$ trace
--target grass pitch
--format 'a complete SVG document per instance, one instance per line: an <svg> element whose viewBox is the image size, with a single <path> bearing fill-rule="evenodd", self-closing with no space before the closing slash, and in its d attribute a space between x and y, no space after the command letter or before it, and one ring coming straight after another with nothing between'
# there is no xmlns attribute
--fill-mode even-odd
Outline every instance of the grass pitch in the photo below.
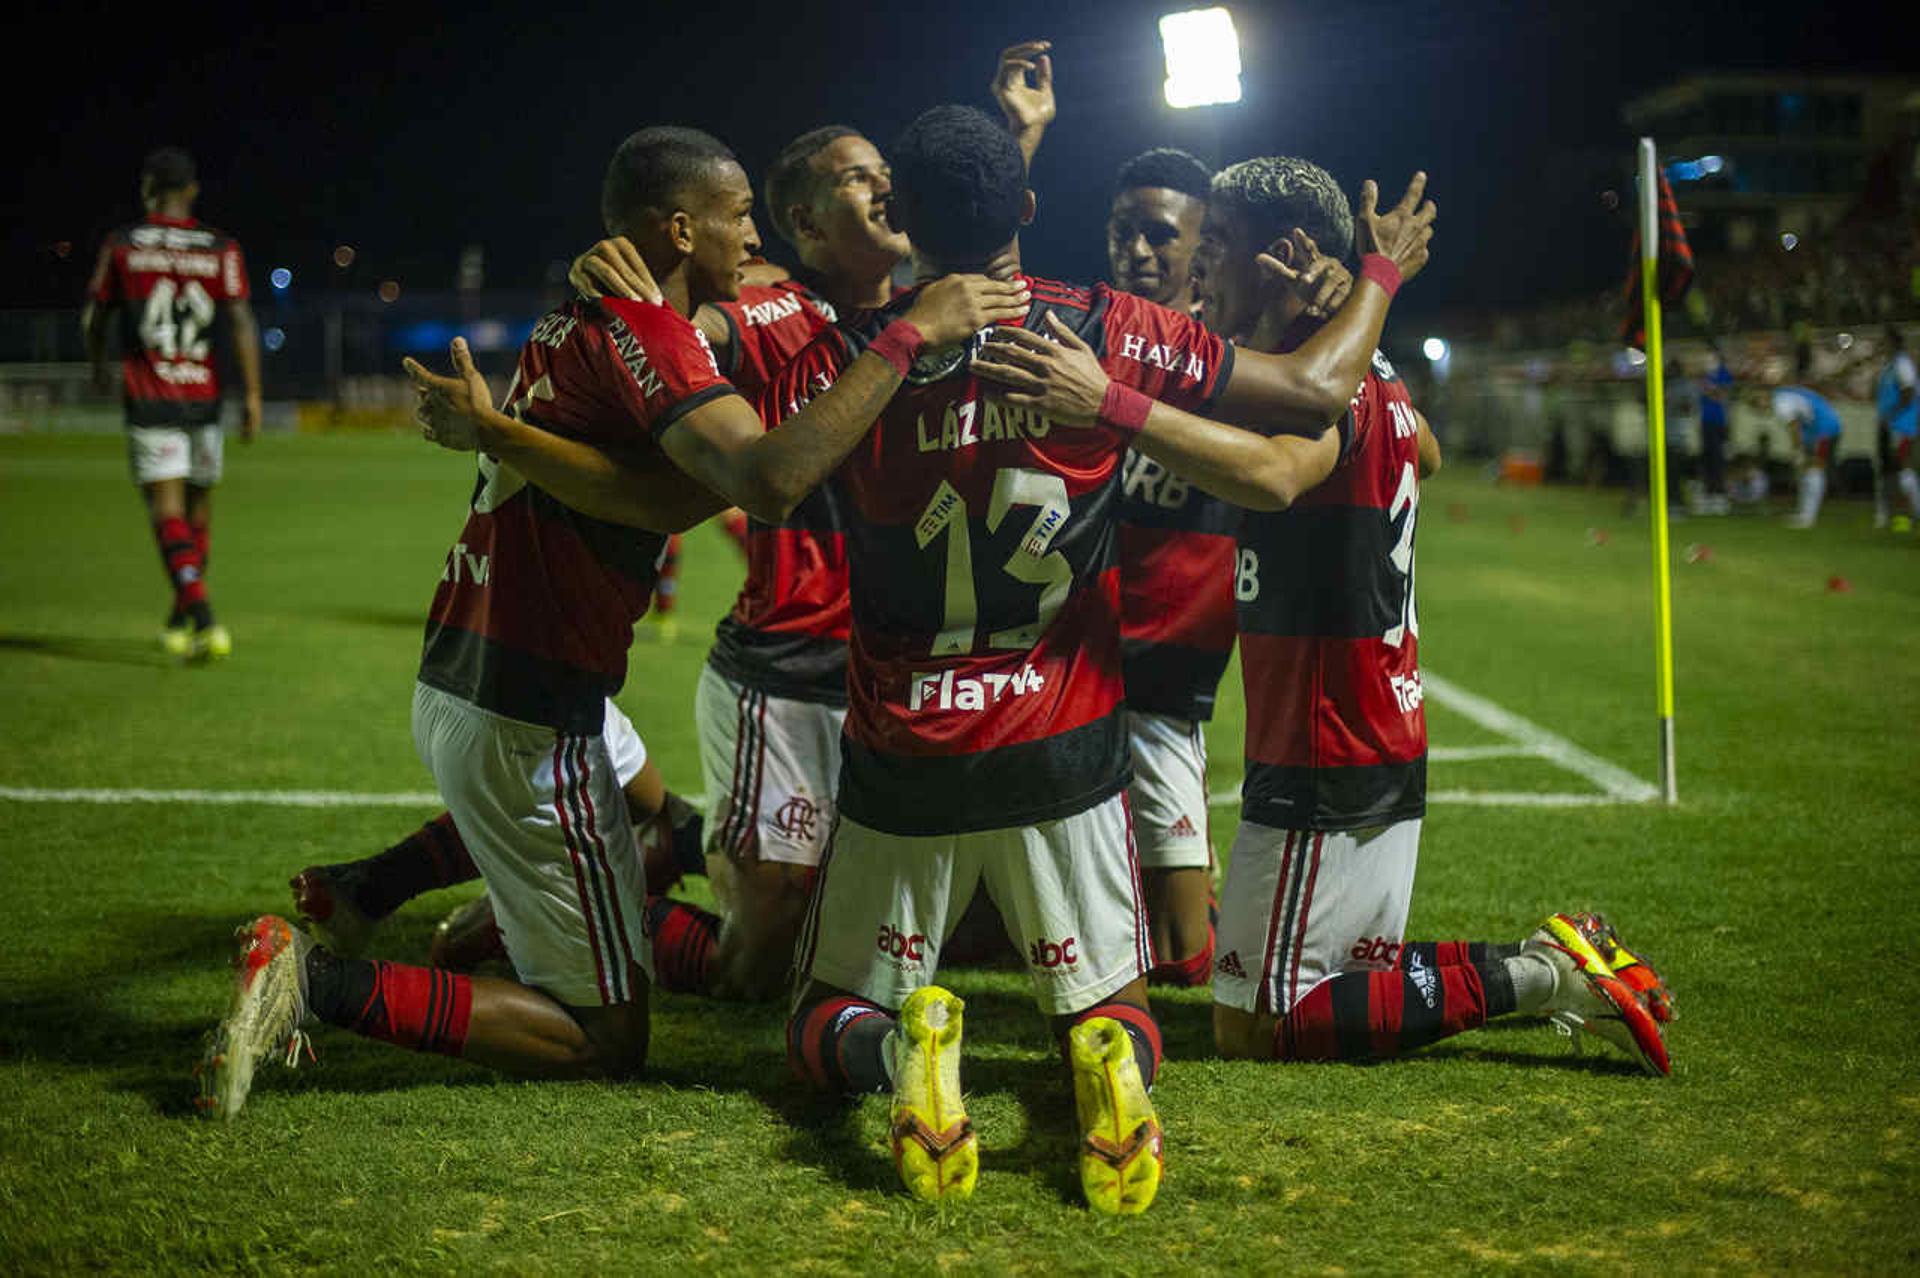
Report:
<svg viewBox="0 0 1920 1278"><path fill-rule="evenodd" d="M315 1064L265 1071L240 1122L216 1127L193 1116L191 1066L225 998L230 930L255 912L286 909L291 870L378 850L433 809L0 801L0 1269L75 1270L932 1271L1895 1270L1920 1261L1916 984L1903 933L1920 898L1915 790L1920 539L1872 533L1862 506L1834 503L1811 534L1752 517L1675 525L1681 807L1439 806L1429 813L1411 935L1516 939L1552 909L1600 907L1661 965L1679 994L1671 1080L1646 1079L1610 1055L1575 1056L1541 1024L1500 1025L1383 1066L1269 1066L1211 1061L1205 993L1159 998L1170 1057L1155 1095L1168 1131L1168 1181L1145 1218L1098 1220L1077 1201L1070 1088L1018 974L951 973L969 1008L967 1081L984 1148L973 1202L942 1212L904 1199L887 1158L880 1100L842 1109L803 1097L785 1072L780 1009L657 996L651 1078L633 1085L525 1084L321 1030ZM210 585L237 652L219 669L168 665L151 642L166 604L161 572L116 439L0 439L0 788L399 791L430 790L406 722L421 620L470 487L470 463L402 438L271 438L231 454L218 504ZM1419 586L1424 665L1643 777L1653 769L1652 633L1646 520L1621 516L1618 494L1502 490L1457 467L1423 495ZM739 559L715 532L689 537L677 638L642 627L623 701L676 788L699 788L690 696L709 630L739 582ZM1535 757L1436 762L1434 790L1592 792L1592 785ZM417 960L436 918L471 890L417 901L389 928L385 953ZM1216 789L1235 784L1242 714L1234 674L1213 732ZM1435 706L1435 746L1495 743L1480 725ZM1213 835L1224 852L1235 812L1221 808Z"/></svg>

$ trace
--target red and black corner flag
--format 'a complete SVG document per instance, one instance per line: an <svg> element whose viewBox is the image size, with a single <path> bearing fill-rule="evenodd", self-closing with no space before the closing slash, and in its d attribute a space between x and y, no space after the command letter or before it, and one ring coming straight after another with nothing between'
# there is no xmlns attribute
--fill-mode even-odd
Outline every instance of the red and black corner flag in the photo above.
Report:
<svg viewBox="0 0 1920 1278"><path fill-rule="evenodd" d="M1656 214L1660 235L1657 259L1657 286L1661 300L1669 305L1678 303L1684 296L1694 276L1694 258L1678 213L1676 202L1664 172L1657 172L1658 201ZM1636 225L1625 292L1626 312L1620 329L1623 342L1638 349L1645 346L1645 306L1642 291L1642 244L1640 228Z"/></svg>

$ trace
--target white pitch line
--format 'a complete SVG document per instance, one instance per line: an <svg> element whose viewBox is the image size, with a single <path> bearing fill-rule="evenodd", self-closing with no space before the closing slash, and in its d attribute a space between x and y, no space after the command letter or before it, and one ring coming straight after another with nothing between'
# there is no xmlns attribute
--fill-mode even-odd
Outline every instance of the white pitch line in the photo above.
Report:
<svg viewBox="0 0 1920 1278"><path fill-rule="evenodd" d="M1424 669L1421 673L1423 691L1441 705L1465 716L1480 726L1531 748L1533 752L1580 776L1606 791L1614 800L1622 802L1648 802L1660 797L1658 788L1614 764L1587 751L1543 727Z"/></svg>
<svg viewBox="0 0 1920 1278"><path fill-rule="evenodd" d="M1428 752L1429 762L1465 761L1509 757L1539 757L1539 752L1534 746L1510 743L1491 745L1446 747L1431 747Z"/></svg>
<svg viewBox="0 0 1920 1278"><path fill-rule="evenodd" d="M1432 805L1451 804L1482 806L1557 807L1603 806L1620 804L1625 801L1609 794L1551 792L1510 792L1453 789L1428 791L1425 802ZM1241 800L1239 790L1212 791L1207 798L1210 807L1232 806Z"/></svg>
<svg viewBox="0 0 1920 1278"><path fill-rule="evenodd" d="M110 789L44 789L0 786L0 799L30 802L50 802L108 804L165 803L216 805L258 805L318 808L382 806L409 807L434 807L445 806L436 792L373 793L330 791L258 790L219 791L205 790Z"/></svg>

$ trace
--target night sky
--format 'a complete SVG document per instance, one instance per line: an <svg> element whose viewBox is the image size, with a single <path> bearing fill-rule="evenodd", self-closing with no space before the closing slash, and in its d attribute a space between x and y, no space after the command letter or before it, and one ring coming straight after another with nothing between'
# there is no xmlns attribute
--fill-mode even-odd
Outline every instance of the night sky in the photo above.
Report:
<svg viewBox="0 0 1920 1278"><path fill-rule="evenodd" d="M462 245L484 245L488 287L530 286L598 236L597 193L607 156L626 133L653 123L698 124L731 143L754 178L787 138L818 123L846 122L885 142L921 108L949 99L993 107L985 89L999 47L1027 37L1053 39L1060 114L1034 166L1041 216L1023 241L1029 270L1081 281L1104 273L1103 222L1115 166L1147 145L1179 144L1229 160L1259 153L1300 153L1329 167L1352 192L1367 175L1396 192L1414 167L1427 167L1442 212L1433 267L1406 302L1426 311L1557 296L1617 279L1627 254L1625 214L1604 212L1598 192L1627 173L1632 142L1618 110L1625 99L1693 68L1902 70L1900 49L1865 21L1829 21L1790 6L1483 0L1434 4L1238 4L1246 96L1235 106L1177 113L1163 106L1156 16L1173 4L1087 3L522 6L501 9L410 6L338 14L300 6L62 7L62 33L14 30L12 95L24 93L34 49L59 66L62 88L12 103L22 161L6 237L6 306L73 304L101 233L135 215L138 162L156 144L185 144L201 161L201 217L241 237L259 288L270 266L291 266L299 288L334 280L362 289L391 276L412 289L450 288ZM339 242L360 252L350 277L328 263Z"/></svg>

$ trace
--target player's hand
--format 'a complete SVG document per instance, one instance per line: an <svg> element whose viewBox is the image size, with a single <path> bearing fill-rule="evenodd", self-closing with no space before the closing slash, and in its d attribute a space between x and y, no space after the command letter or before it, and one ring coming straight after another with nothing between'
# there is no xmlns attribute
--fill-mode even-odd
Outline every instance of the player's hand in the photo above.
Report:
<svg viewBox="0 0 1920 1278"><path fill-rule="evenodd" d="M1002 281L979 275L950 275L923 287L904 318L915 326L931 348L964 342L981 330L995 324L1016 320L1025 315L1031 300L1027 283L1021 279Z"/></svg>
<svg viewBox="0 0 1920 1278"><path fill-rule="evenodd" d="M623 236L615 236L598 242L586 252L574 259L568 273L568 281L583 299L592 300L608 296L657 304L662 302L663 296L644 260L630 240Z"/></svg>
<svg viewBox="0 0 1920 1278"><path fill-rule="evenodd" d="M485 380L474 365L466 339L456 336L450 346L455 375L450 378L435 374L411 358L403 359L403 366L420 398L413 415L421 425L423 438L455 451L473 451L478 448L482 417L491 410L492 398Z"/></svg>
<svg viewBox="0 0 1920 1278"><path fill-rule="evenodd" d="M1019 43L1002 51L990 88L1006 119L1011 133L1025 141L1030 134L1036 146L1040 135L1055 118L1057 110L1053 88L1049 41L1037 40Z"/></svg>
<svg viewBox="0 0 1920 1278"><path fill-rule="evenodd" d="M1322 253L1313 239L1305 231L1295 228L1289 242L1290 255L1296 264L1303 263L1293 289L1304 303L1306 313L1317 318L1328 318L1343 305L1352 290L1354 282L1352 274L1340 260Z"/></svg>
<svg viewBox="0 0 1920 1278"><path fill-rule="evenodd" d="M1399 203L1384 213L1377 213L1378 187L1371 178L1362 184L1358 222L1361 251L1380 253L1392 259L1400 269L1402 280L1411 280L1427 263L1437 208L1432 200L1422 201L1428 176L1422 171L1414 174Z"/></svg>
<svg viewBox="0 0 1920 1278"><path fill-rule="evenodd" d="M1288 237L1277 241L1255 259L1261 282L1261 310L1254 331L1247 339L1248 346L1259 351L1279 350L1298 303L1307 315L1324 319L1340 308L1353 289L1353 277L1342 263L1321 253L1315 241L1305 231L1295 228Z"/></svg>
<svg viewBox="0 0 1920 1278"><path fill-rule="evenodd" d="M242 443L249 444L257 438L260 432L262 415L262 402L258 396L248 396L244 404L240 427Z"/></svg>
<svg viewBox="0 0 1920 1278"><path fill-rule="evenodd" d="M1022 328L1000 327L976 355L971 364L974 375L1007 388L998 396L1010 404L1036 408L1057 423L1078 426L1092 425L1097 419L1110 379L1090 346L1050 310L1045 316L1046 336Z"/></svg>

